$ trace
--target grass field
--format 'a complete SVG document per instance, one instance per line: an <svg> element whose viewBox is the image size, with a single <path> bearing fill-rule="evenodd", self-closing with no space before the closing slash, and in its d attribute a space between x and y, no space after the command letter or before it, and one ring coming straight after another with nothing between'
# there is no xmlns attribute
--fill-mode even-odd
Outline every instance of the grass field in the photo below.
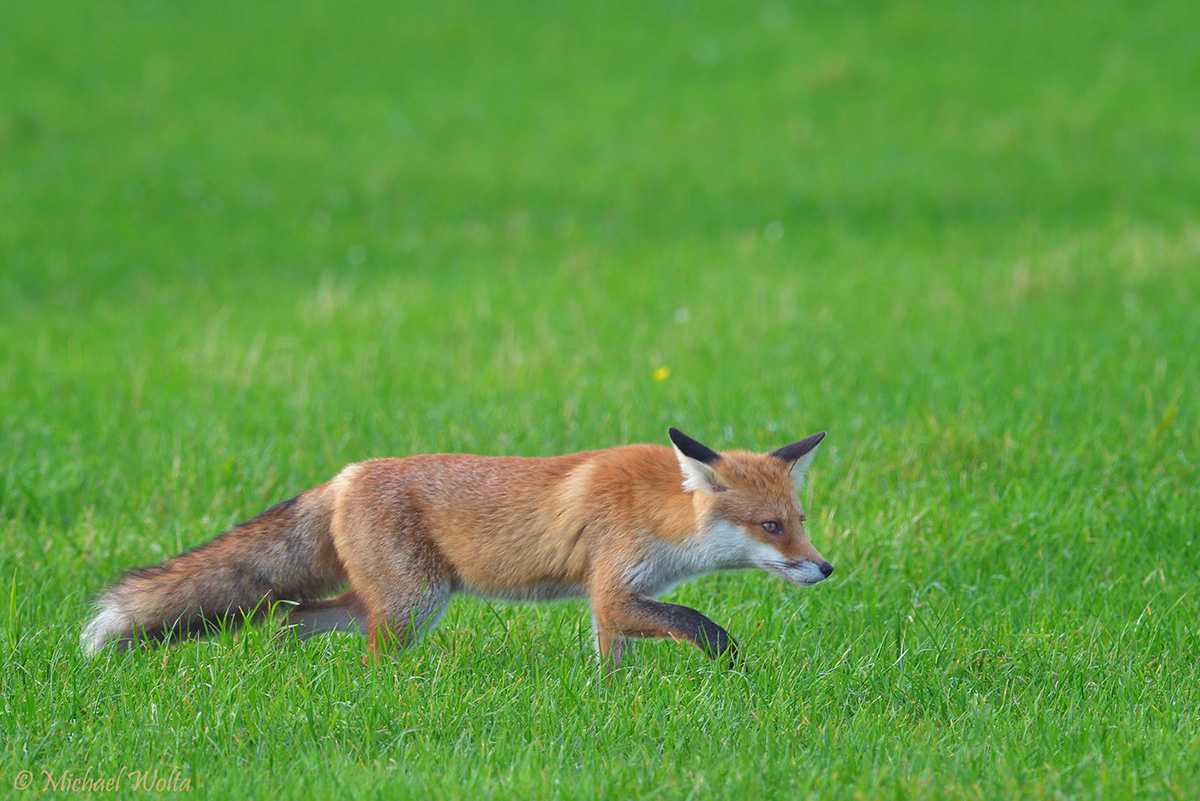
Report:
<svg viewBox="0 0 1200 801"><path fill-rule="evenodd" d="M22 798L64 777L121 778L121 794L136 795L134 772L154 772L195 797L666 798L1200 798L1200 416L1200 47L1194 3L1036 2L427 2L95 3L17 0L0 14L0 789ZM437 451L543 455L664 438L671 424L718 448L771 448L828 429L803 496L814 542L839 568L830 582L805 591L756 572L698 578L668 595L728 626L749 657L745 672L727 672L673 642L643 642L611 684L599 680L585 603L522 607L459 598L436 632L392 665L364 667L362 638L337 636L277 649L266 625L176 647L83 659L76 644L92 598L124 569L160 561L367 457Z"/></svg>

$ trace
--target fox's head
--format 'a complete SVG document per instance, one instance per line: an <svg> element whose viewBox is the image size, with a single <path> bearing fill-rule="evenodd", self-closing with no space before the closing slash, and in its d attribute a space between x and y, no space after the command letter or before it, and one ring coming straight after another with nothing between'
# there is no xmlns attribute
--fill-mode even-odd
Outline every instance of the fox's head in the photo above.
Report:
<svg viewBox="0 0 1200 801"><path fill-rule="evenodd" d="M765 454L740 451L718 453L671 427L669 432L683 475L684 490L699 494L707 538L728 557L731 566L758 567L793 583L811 585L821 582L832 573L833 567L810 542L804 530L805 516L796 494L817 447L826 434L822 432Z"/></svg>

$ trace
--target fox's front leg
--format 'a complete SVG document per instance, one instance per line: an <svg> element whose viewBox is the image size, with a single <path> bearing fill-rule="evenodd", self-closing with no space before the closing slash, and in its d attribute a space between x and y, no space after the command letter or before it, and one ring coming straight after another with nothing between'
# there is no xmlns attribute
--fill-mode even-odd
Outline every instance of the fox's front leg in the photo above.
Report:
<svg viewBox="0 0 1200 801"><path fill-rule="evenodd" d="M600 656L610 671L618 668L624 653L624 637L667 638L692 642L711 659L727 659L731 668L739 665L737 643L724 629L696 610L684 606L657 601L642 595L623 595L615 598L603 597L593 599Z"/></svg>

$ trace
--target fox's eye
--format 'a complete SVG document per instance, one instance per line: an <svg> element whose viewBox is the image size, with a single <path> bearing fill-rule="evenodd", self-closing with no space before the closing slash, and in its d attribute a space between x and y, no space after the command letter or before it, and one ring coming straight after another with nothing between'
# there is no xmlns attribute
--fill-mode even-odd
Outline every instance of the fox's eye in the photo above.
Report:
<svg viewBox="0 0 1200 801"><path fill-rule="evenodd" d="M776 521L768 521L761 524L764 531L769 534L776 535L782 533L782 529Z"/></svg>

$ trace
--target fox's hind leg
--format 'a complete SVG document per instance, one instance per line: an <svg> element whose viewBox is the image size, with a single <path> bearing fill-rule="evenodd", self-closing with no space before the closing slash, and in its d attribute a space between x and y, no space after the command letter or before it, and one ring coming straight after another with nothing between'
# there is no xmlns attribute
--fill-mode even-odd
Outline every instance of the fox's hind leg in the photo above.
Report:
<svg viewBox="0 0 1200 801"><path fill-rule="evenodd" d="M333 598L302 604L292 609L288 614L283 632L302 640L321 633L336 631L361 631L365 629L368 615L364 605L356 592L352 589Z"/></svg>
<svg viewBox="0 0 1200 801"><path fill-rule="evenodd" d="M349 583L364 613L368 650L371 657L409 647L436 624L452 594L452 570L437 550L423 516L420 504L407 494L402 476L366 464L345 471L347 485L342 487L331 523L332 538Z"/></svg>
<svg viewBox="0 0 1200 801"><path fill-rule="evenodd" d="M364 615L368 651L372 656L404 649L416 643L424 633L436 625L452 595L451 579L435 566L422 561L417 547L401 540L402 548L397 548L385 558L377 558L363 563L352 557L346 562L352 590Z"/></svg>
<svg viewBox="0 0 1200 801"><path fill-rule="evenodd" d="M436 626L447 606L451 596L451 589L448 581L430 581L407 592L387 592L374 604L367 603L367 628L368 650L372 656L402 650L414 644L427 632Z"/></svg>

